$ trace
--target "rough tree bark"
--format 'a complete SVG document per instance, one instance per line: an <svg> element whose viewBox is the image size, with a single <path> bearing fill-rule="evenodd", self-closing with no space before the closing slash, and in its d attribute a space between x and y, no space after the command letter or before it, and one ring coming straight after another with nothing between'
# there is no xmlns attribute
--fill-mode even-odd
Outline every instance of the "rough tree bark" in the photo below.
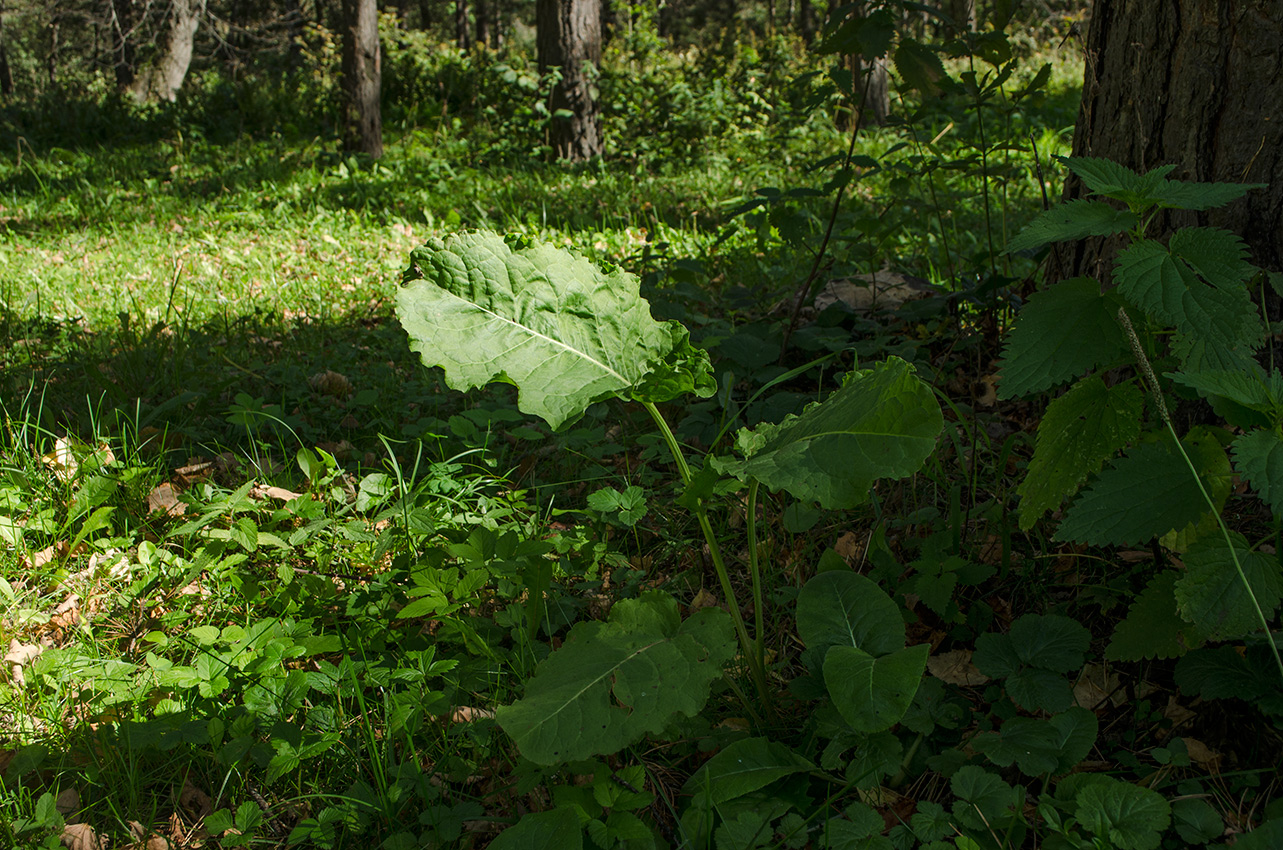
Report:
<svg viewBox="0 0 1283 850"><path fill-rule="evenodd" d="M153 62L134 78L129 88L130 94L142 101L174 101L187 73L193 54L195 35L206 6L206 0L170 0L164 31L157 45L158 53Z"/></svg>
<svg viewBox="0 0 1283 850"><path fill-rule="evenodd" d="M487 0L474 0L474 12L476 28L476 44L484 47L490 45L492 30L492 10Z"/></svg>
<svg viewBox="0 0 1283 850"><path fill-rule="evenodd" d="M1192 224L1219 226L1239 234L1249 245L1255 265L1283 271L1283 3L1278 0L1096 0L1088 37L1083 97L1073 143L1073 155L1109 158L1141 172L1166 164L1176 165L1170 178L1206 182L1249 182L1269 185L1228 206L1203 213L1179 212L1160 217L1151 236ZM1107 280L1117 247L1099 238L1056 248L1048 273L1049 283L1082 274ZM1084 195L1081 182L1071 177L1064 188L1066 201Z"/></svg>
<svg viewBox="0 0 1283 850"><path fill-rule="evenodd" d="M595 88L589 76L587 65L599 66L601 57L600 0L536 0L538 62L541 73L555 67L560 68L561 80L553 89L550 106L554 114L564 110L569 117L554 117L551 124L551 142L558 158L574 161L590 159L603 153L600 115Z"/></svg>
<svg viewBox="0 0 1283 850"><path fill-rule="evenodd" d="M376 0L342 0L343 27L342 50L343 126L343 144L345 150L365 153L377 160L383 153L380 104L381 82L381 61Z"/></svg>

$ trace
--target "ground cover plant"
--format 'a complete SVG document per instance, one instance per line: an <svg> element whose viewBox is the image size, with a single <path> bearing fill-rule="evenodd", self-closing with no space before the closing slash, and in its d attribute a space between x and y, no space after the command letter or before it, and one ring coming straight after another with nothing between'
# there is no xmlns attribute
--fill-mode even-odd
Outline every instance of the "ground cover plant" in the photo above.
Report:
<svg viewBox="0 0 1283 850"><path fill-rule="evenodd" d="M320 35L308 42L317 62L294 87L208 75L171 107L136 108L108 97L6 104L12 156L1 162L0 465L0 842L17 847L159 846L1096 848L1273 847L1283 819L1276 797L1281 672L1272 629L1283 589L1278 560L1280 379L1262 352L1273 328L1258 303L1279 281L1253 267L1235 235L1203 227L1153 234L1156 210L1216 206L1254 188L1187 184L1067 154L1077 72L988 19L978 33L940 41L878 14L831 30L812 54L783 36L673 51L642 25L614 43L600 78L615 104L606 158L574 169L545 162L546 83L526 54L447 51L387 22L393 111L382 161L337 154L326 111L336 57ZM860 94L827 59L856 51L891 58L896 97L890 126L858 129L835 120ZM1053 243L1108 232L1121 238L1113 290L1082 278L1040 288L1035 268ZM1067 171L1081 176L1097 199L1043 206Z"/></svg>

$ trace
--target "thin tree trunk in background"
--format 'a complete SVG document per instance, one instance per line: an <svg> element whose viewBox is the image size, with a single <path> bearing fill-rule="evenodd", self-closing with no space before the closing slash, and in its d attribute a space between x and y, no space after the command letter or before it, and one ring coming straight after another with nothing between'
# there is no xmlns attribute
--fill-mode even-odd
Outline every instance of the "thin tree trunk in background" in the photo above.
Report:
<svg viewBox="0 0 1283 850"><path fill-rule="evenodd" d="M816 32L816 19L812 0L799 0L798 23L799 32L805 44L810 45L814 40Z"/></svg>
<svg viewBox="0 0 1283 850"><path fill-rule="evenodd" d="M13 95L13 82L11 69L8 60L4 37L3 18L5 11L4 5L0 2L0 96L8 97Z"/></svg>
<svg viewBox="0 0 1283 850"><path fill-rule="evenodd" d="M133 39L133 30L135 25L134 0L112 0L111 7L112 14L114 70L118 88L122 91L127 90L133 82L135 74L135 49ZM57 18L52 25L54 45L56 45L57 35ZM50 71L51 83L53 82L54 71L51 63ZM56 50L51 48L50 54L52 63Z"/></svg>
<svg viewBox="0 0 1283 850"><path fill-rule="evenodd" d="M469 28L467 3L466 0L456 0L455 7L455 21L456 41L459 49L464 50L469 49L471 42Z"/></svg>
<svg viewBox="0 0 1283 850"><path fill-rule="evenodd" d="M377 160L383 153L380 104L381 88L381 61L376 0L343 0L342 76L343 100L343 142L345 150L365 153Z"/></svg>
<svg viewBox="0 0 1283 850"><path fill-rule="evenodd" d="M160 51L153 64L136 76L129 89L130 93L139 100L148 101L160 100L171 102L175 100L188 71L193 53L195 36L201 18L205 12L206 0L171 0L165 32L158 47Z"/></svg>
<svg viewBox="0 0 1283 850"><path fill-rule="evenodd" d="M419 29L424 30L428 30L435 21L435 15L433 9L433 0L421 0L418 4L420 20L419 21Z"/></svg>
<svg viewBox="0 0 1283 850"><path fill-rule="evenodd" d="M554 116L551 123L551 142L558 158L579 162L602 154L601 124L595 86L589 76L587 65L600 66L601 55L600 0L536 0L538 65L542 74L555 67L560 68L561 80L553 89L550 106ZM567 114L557 118L559 111Z"/></svg>
<svg viewBox="0 0 1283 850"><path fill-rule="evenodd" d="M476 28L476 44L489 47L491 38L491 10L486 0L474 0L474 12Z"/></svg>
<svg viewBox="0 0 1283 850"><path fill-rule="evenodd" d="M1228 228L1245 239L1255 265L1283 271L1283 73L1283 4L1274 0L1182 0L1160 3L1149 0L1096 0L1088 36L1083 95L1073 141L1073 155L1109 158L1142 173L1167 163L1177 166L1169 178L1205 182L1249 182L1269 185L1225 207L1201 213L1183 211L1160 214L1150 232L1153 237L1190 224ZM1102 238L1058 246L1047 276L1048 283L1084 274L1107 281L1118 246ZM1065 183L1065 201L1085 195L1081 182L1071 175Z"/></svg>

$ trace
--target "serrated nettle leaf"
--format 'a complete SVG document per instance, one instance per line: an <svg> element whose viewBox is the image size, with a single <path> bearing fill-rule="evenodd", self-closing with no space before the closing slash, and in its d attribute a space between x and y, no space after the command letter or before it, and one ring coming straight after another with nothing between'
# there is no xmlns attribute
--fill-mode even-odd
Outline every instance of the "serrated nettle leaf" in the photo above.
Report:
<svg viewBox="0 0 1283 850"><path fill-rule="evenodd" d="M1206 396L1221 396L1250 409L1264 413L1277 412L1280 405L1276 384L1258 365L1253 364L1254 368L1243 370L1209 370L1194 372L1187 371L1167 373L1165 376Z"/></svg>
<svg viewBox="0 0 1283 850"><path fill-rule="evenodd" d="M1251 190L1267 188L1267 184L1201 183L1163 180L1151 193L1159 207L1190 210L1206 210L1225 205L1244 196Z"/></svg>
<svg viewBox="0 0 1283 850"><path fill-rule="evenodd" d="M435 239L412 253L412 269L423 276L398 290L397 315L410 336L411 346L428 366L441 366L452 389L467 390L500 380L519 387L518 407L524 412L540 416L555 428L577 419L593 401L635 393L648 400L670 398L689 387L701 393L710 389L706 358L690 347L684 330L654 320L639 293L638 278L617 268L605 274L582 257L545 243L508 241L491 232L474 232Z"/></svg>
<svg viewBox="0 0 1283 850"><path fill-rule="evenodd" d="M763 424L737 439L737 446L753 451L745 461L715 458L710 462L721 471L744 480L755 479L772 490L786 490L800 500L817 502L828 509L850 508L863 503L874 480L881 478L901 478L915 473L933 450L944 421L932 390L917 377L911 365L896 357L869 370L850 376L844 386L823 402L810 406L801 416L792 416L777 424Z"/></svg>
<svg viewBox="0 0 1283 850"><path fill-rule="evenodd" d="M1138 216L1127 210L1121 210L1105 202L1082 199L1076 199L1044 211L1037 216L1018 234L1007 243L1006 252L1010 254L1036 249L1051 243L1078 240L1093 236L1106 236L1131 230L1138 224Z"/></svg>
<svg viewBox="0 0 1283 850"><path fill-rule="evenodd" d="M1180 614L1212 640L1236 639L1262 627L1248 591L1235 568L1230 548L1220 536L1210 536L1196 540L1184 554L1185 574L1176 583L1174 591ZM1252 550L1242 535L1231 531L1230 538L1239 562L1266 619L1271 620L1283 594L1283 576L1277 559Z"/></svg>
<svg viewBox="0 0 1283 850"><path fill-rule="evenodd" d="M1174 673L1175 683L1185 695L1196 695L1206 700L1235 698L1250 701L1258 699L1269 690L1274 689L1277 675L1272 667L1264 673L1256 668L1233 646L1224 645L1211 648L1202 648L1191 651L1178 660Z"/></svg>
<svg viewBox="0 0 1283 850"><path fill-rule="evenodd" d="M1062 163L1081 179L1084 185L1090 192L1115 198L1120 200L1140 198L1148 195L1163 178L1175 168L1170 164L1141 175L1121 164L1108 159L1089 157L1058 157Z"/></svg>
<svg viewBox="0 0 1283 850"><path fill-rule="evenodd" d="M1235 466L1239 472L1257 492L1276 517L1283 516L1283 438L1274 430L1258 429L1236 438L1232 448Z"/></svg>
<svg viewBox="0 0 1283 850"><path fill-rule="evenodd" d="M1215 286L1227 289L1239 288L1250 279L1257 269L1246 260L1249 255L1248 247L1237 235L1219 228L1191 227L1178 230L1169 239L1168 248L1172 255L1182 260L1205 280Z"/></svg>
<svg viewBox="0 0 1283 850"><path fill-rule="evenodd" d="M702 710L711 683L734 655L734 636L729 616L718 609L704 608L682 623L674 599L651 591L636 600L623 600L613 607L607 622L580 622L571 631L564 645L541 663L527 684L524 698L495 712L497 722L516 742L525 757L539 764L556 764L615 752L647 734L660 732L677 714L692 716Z"/></svg>
<svg viewBox="0 0 1283 850"><path fill-rule="evenodd" d="M1096 545L1136 545L1196 522L1208 508L1197 480L1180 455L1168 445L1170 440L1166 438L1161 442L1146 443L1134 447L1123 457L1113 462L1072 504L1054 538L1059 541L1076 541Z"/></svg>
<svg viewBox="0 0 1283 850"><path fill-rule="evenodd" d="M1079 376L1099 366L1112 364L1129 352L1129 344L1117 318L1118 304L1111 294L1101 294L1099 282L1082 277L1064 281L1033 295L1022 309L1004 347L998 395L1002 398L1011 398L1041 391Z"/></svg>
<svg viewBox="0 0 1283 850"><path fill-rule="evenodd" d="M1210 343L1228 349L1240 346L1256 347L1262 339L1263 329L1258 315L1245 287L1220 288L1204 283L1190 266L1159 243L1152 240L1139 240L1119 253L1114 272L1119 292L1135 307L1175 327L1183 333L1200 337Z"/></svg>
<svg viewBox="0 0 1283 850"><path fill-rule="evenodd" d="M1084 379L1048 405L1038 429L1035 451L1017 491L1021 498L1019 523L1022 530L1029 530L1046 511L1057 508L1065 498L1074 494L1089 476L1098 472L1106 460L1139 435L1144 395L1132 380L1108 388L1099 376L1093 375Z"/></svg>
<svg viewBox="0 0 1283 850"><path fill-rule="evenodd" d="M903 38L894 53L894 62L897 73L907 87L921 92L926 95L935 95L940 93L948 76L938 54L930 48L913 39Z"/></svg>
<svg viewBox="0 0 1283 850"><path fill-rule="evenodd" d="M815 765L786 746L766 738L750 738L734 742L712 757L686 781L685 790L690 793L700 790L712 804L718 805L758 790L783 777L815 769Z"/></svg>
<svg viewBox="0 0 1283 850"><path fill-rule="evenodd" d="M850 726L857 731L871 733L888 729L903 717L913 699L924 672L929 649L926 644L905 648L878 658L852 646L832 646L826 654L823 669L826 686L835 706Z"/></svg>
<svg viewBox="0 0 1283 850"><path fill-rule="evenodd" d="M1174 594L1178 573L1168 570L1154 577L1131 605L1127 615L1117 626L1105 653L1106 659L1113 661L1136 661L1155 658L1162 659L1179 657L1203 642L1204 638L1194 626L1180 617Z"/></svg>
<svg viewBox="0 0 1283 850"><path fill-rule="evenodd" d="M1251 345L1243 344L1227 347L1217 341L1206 340L1196 333L1185 333L1178 330L1172 336L1170 344L1171 351L1178 359L1184 372L1193 373L1208 371L1249 371L1256 365Z"/></svg>
<svg viewBox="0 0 1283 850"><path fill-rule="evenodd" d="M836 570L821 573L809 580L800 592L797 602L797 618L798 636L811 651L822 652L835 645L856 647L874 656L881 656L901 649L905 642L905 626L899 607L876 583L866 577L851 571Z"/></svg>

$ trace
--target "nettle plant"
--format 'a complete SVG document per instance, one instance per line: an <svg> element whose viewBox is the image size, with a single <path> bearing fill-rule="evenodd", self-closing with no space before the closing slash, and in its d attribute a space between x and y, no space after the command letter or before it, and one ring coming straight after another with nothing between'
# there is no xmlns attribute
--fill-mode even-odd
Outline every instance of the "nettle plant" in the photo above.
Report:
<svg viewBox="0 0 1283 850"><path fill-rule="evenodd" d="M496 719L528 760L547 769L611 755L704 710L713 683L733 670L747 671L758 697L743 704L760 729L778 717L763 644L765 594L756 520L758 491L762 485L835 510L864 503L874 480L914 474L933 450L944 420L933 394L904 360L893 359L848 375L840 389L795 417L739 431L734 457L707 457L695 468L658 407L683 395L710 397L716 390L707 353L692 345L682 324L654 321L634 275L613 267L604 272L570 251L524 239L477 231L434 240L415 251L396 305L399 317L426 365L442 367L449 386L465 391L498 381L517 385L519 409L544 419L554 430L572 424L591 404L615 398L645 407L672 456L682 503L694 513L706 541L727 607L705 607L684 617L676 598L655 589L616 603L605 621L580 621L534 671L520 700L497 709ZM924 674L928 646L907 646L900 608L874 582L829 559L832 569L820 572L798 592L796 619L821 700L847 735L860 740L890 730L909 709ZM778 742L756 736L739 741L704 764L686 788L692 800L681 821L691 847L769 838L777 833L805 843L809 825L798 800L762 793L772 782L819 767ZM654 834L633 812L649 803L638 782L608 782L598 773L593 785L554 788L555 809L526 817L491 846L581 846L585 832L597 846L653 846ZM751 629L741 613L722 546L707 514L717 494L745 487L747 552L755 621ZM825 828L856 840L881 836L882 820L872 809L857 802ZM537 604L547 580L528 591Z"/></svg>
<svg viewBox="0 0 1283 850"><path fill-rule="evenodd" d="M1258 185L1188 183L1166 179L1173 165L1141 175L1106 159L1070 158L1062 160L1097 198L1075 200L1044 212L1007 246L1010 253L1092 236L1119 236L1111 289L1086 276L1062 281L1031 297L1016 321L1004 352L1000 396L1010 398L1069 388L1050 402L1039 426L1035 450L1020 490L1020 528L1029 531L1042 516L1076 495L1064 513L1054 539L1100 546L1138 546L1155 542L1178 557L1184 569L1159 569L1116 629L1105 655L1113 661L1179 657L1175 677L1184 692L1208 698L1243 697L1277 718L1283 715L1283 666L1270 629L1283 589L1279 558L1260 547L1274 542L1283 508L1283 374L1259 365L1257 352L1266 340L1265 325L1251 293L1283 282L1248 263L1246 245L1232 232L1210 227L1184 227L1162 240L1147 235L1156 214L1165 209L1205 210L1234 201ZM1248 483L1273 516L1253 541L1250 528L1231 529L1224 514L1235 474ZM1209 406L1222 423L1177 430L1168 399ZM1209 647L1207 643L1228 641L1245 645Z"/></svg>

